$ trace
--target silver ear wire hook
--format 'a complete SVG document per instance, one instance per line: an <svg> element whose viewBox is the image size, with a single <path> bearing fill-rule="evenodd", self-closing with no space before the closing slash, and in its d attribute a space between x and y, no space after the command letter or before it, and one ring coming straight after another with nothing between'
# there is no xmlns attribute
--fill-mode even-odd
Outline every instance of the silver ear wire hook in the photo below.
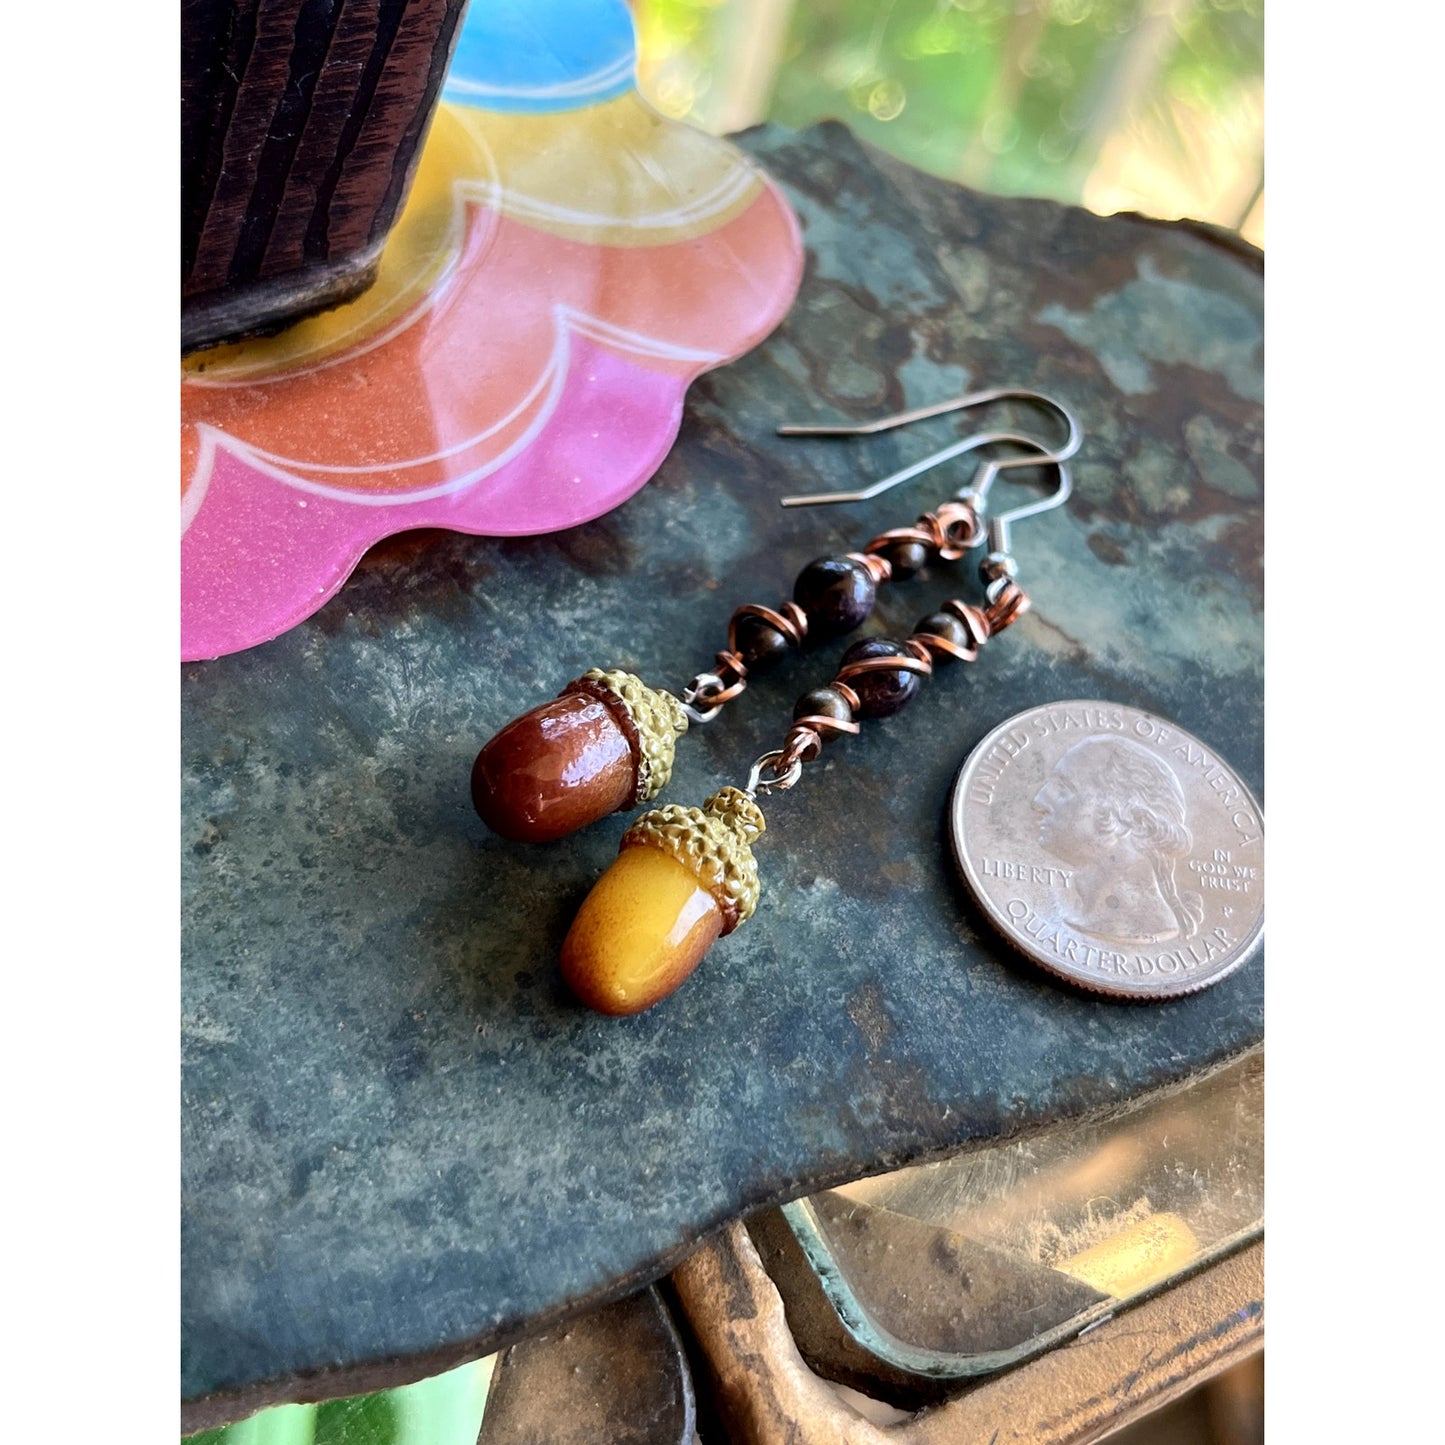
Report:
<svg viewBox="0 0 1445 1445"><path fill-rule="evenodd" d="M988 552L981 566L981 573L991 588L996 588L1003 580L1017 577L1017 567L1011 551L1010 524L1024 517L1035 515L1062 505L1072 493L1071 472L1066 462L1056 462L1058 485L1053 492L1037 501L1019 506L987 521ZM1045 458L1031 458L1036 464ZM992 463L985 463L984 470Z"/></svg>
<svg viewBox="0 0 1445 1445"><path fill-rule="evenodd" d="M1077 421L1069 409L1055 399L1037 391L1021 388L993 388L860 424L788 424L777 428L777 435L794 436L855 435L874 434L954 411L1007 399L1033 401L1053 411L1065 421L1069 433L1068 438L1057 454L1060 459L1066 459L1077 451L1082 435Z"/></svg>
<svg viewBox="0 0 1445 1445"><path fill-rule="evenodd" d="M859 491L800 495L781 499L784 507L865 501L958 456L992 443L1010 443L1028 448L1024 455L985 459L972 482L955 493L956 500L970 506L979 523L987 522L988 551L979 568L990 602L997 600L1017 575L1018 567L1011 553L1010 527L1013 522L1061 506L1072 493L1072 477L1066 461L1076 453L1082 441L1082 431L1071 410L1052 398L1027 389L991 389L860 425L791 425L778 428L779 436L818 436L874 434L914 421L1001 399L1033 400L1063 417L1069 431L1063 444L1053 451L1031 436L1010 432L979 433L955 443ZM1013 467L1042 465L1056 468L1057 486L1046 496L987 519L987 495L999 472Z"/></svg>
<svg viewBox="0 0 1445 1445"><path fill-rule="evenodd" d="M1058 449L1047 448L1034 437L1012 432L979 433L955 443L858 491L798 495L781 499L781 505L788 507L865 501L956 457L993 443L1012 443L1030 448L1026 455L988 460L971 487L960 490L959 499L971 501L981 514L988 490L999 471L1014 467L1053 464L1059 468L1060 486L1052 496L1013 510L998 519L1006 529L1007 523L1061 504L1071 492L1071 481L1063 463L1077 452L1083 436L1074 414L1059 401L1033 390L999 387L857 425L788 425L777 428L778 436L834 436L875 434L917 421L998 400L1011 399L1032 401L1053 411L1065 421L1069 434Z"/></svg>
<svg viewBox="0 0 1445 1445"><path fill-rule="evenodd" d="M989 520L990 541L995 550L1008 551L1008 527L1012 522L1056 508L1068 499L1072 491L1071 473L1066 463L1055 455L1042 453L1035 456L985 461L981 467L979 477L967 492L977 497L976 508L982 517L984 500L997 472L1009 466L1053 464L1057 469L1058 485L1051 493L1033 502L1023 504ZM994 542L995 531L1000 539Z"/></svg>
<svg viewBox="0 0 1445 1445"><path fill-rule="evenodd" d="M945 462L989 444L1012 443L1028 447L1030 453L1019 457L992 460L981 467L978 481L960 492L960 500L969 492L981 503L998 471L1009 466L1048 464L1059 459L1039 443L1037 439L1023 434L1007 432L973 434L860 490L797 495L781 498L780 506L793 507L859 502L869 500Z"/></svg>

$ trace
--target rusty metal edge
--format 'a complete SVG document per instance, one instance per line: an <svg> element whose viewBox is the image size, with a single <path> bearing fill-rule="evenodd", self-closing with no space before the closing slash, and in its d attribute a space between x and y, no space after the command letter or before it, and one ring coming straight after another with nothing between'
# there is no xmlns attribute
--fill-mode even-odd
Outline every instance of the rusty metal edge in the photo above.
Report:
<svg viewBox="0 0 1445 1445"><path fill-rule="evenodd" d="M786 1190L742 1197L727 1204L686 1239L658 1255L645 1266L612 1281L609 1285L537 1315L503 1320L479 1336L404 1355L373 1360L364 1365L329 1368L296 1373L242 1389L189 1398L181 1402L181 1434L188 1434L237 1422L271 1405L324 1401L407 1385L504 1349L606 1305L615 1303L674 1274L700 1247L743 1225L742 1221L762 1209L776 1207L817 1192L904 1167L957 1157L1058 1123L1054 1120L1041 1124L1033 1120L994 1136L879 1159L875 1167L860 1172L855 1163L820 1171L815 1178ZM1198 1076L1151 1089L1129 1100L1072 1116L1077 1122L1102 1122L1147 1100L1162 1098L1193 1086L1205 1074L1224 1069L1261 1046L1256 1045L1223 1058Z"/></svg>
<svg viewBox="0 0 1445 1445"><path fill-rule="evenodd" d="M1090 1445L1152 1412L1263 1348L1263 1243L1256 1241L1168 1290L1087 1329L1078 1338L899 1425L883 1428L861 1417L806 1367L788 1331L781 1299L742 1224L735 1224L684 1262L673 1274L673 1287L711 1370L723 1412L740 1443L803 1445L1002 1445L1011 1440L1040 1445Z"/></svg>

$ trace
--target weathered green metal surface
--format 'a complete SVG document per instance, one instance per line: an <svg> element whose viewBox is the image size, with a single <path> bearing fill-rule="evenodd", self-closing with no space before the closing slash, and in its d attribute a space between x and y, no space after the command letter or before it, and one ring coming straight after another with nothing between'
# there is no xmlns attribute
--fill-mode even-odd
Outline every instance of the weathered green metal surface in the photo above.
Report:
<svg viewBox="0 0 1445 1445"><path fill-rule="evenodd" d="M1046 980L997 941L956 880L942 823L949 782L973 743L1007 714L1052 698L1099 697L1149 708L1216 744L1255 789L1262 785L1262 280L1257 255L1199 230L978 195L904 170L830 126L801 135L766 129L745 138L798 206L808 247L808 275L791 318L760 350L694 387L678 445L655 480L617 513L571 533L517 541L420 534L378 547L330 606L276 642L184 671L183 1388L195 1427L274 1399L366 1389L428 1374L659 1274L709 1228L747 1208L1135 1094L1251 1046L1262 1036L1262 957L1201 996L1147 1008L1085 997ZM949 420L854 444L777 440L780 421L861 418L1009 382L1058 393L1087 428L1070 507L1019 526L1014 543L1035 609L970 666L941 671L906 712L835 745L796 792L769 803L762 907L671 1000L632 1020L601 1019L574 1007L557 982L554 958L574 908L613 853L628 814L558 844L531 848L490 837L471 811L466 780L475 749L501 724L594 664L625 667L669 687L709 664L736 602L777 602L803 563L908 521L965 479L961 469L859 507L781 512L779 494L858 485L958 435ZM781 739L795 697L830 674L841 644L790 658L712 726L684 739L669 797L694 803ZM869 630L902 633L945 597L974 585L970 566L887 588Z"/></svg>

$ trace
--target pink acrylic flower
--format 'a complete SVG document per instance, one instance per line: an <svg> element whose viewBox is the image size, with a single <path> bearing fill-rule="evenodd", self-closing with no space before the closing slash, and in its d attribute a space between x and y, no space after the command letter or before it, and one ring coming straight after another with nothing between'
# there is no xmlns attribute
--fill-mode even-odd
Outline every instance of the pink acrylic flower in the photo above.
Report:
<svg viewBox="0 0 1445 1445"><path fill-rule="evenodd" d="M801 245L794 217L770 181L733 147L656 115L631 87L630 20L621 6L583 6L597 34L578 34L577 0L505 5L473 7L405 209L386 247L377 284L356 302L293 326L279 336L197 354L183 367L182 650L184 659L215 657L268 640L310 615L338 589L368 546L388 534L423 526L498 536L552 531L597 517L633 494L656 469L675 439L688 382L755 345L784 315L801 277ZM547 47L546 22L565 28L570 44Z"/></svg>

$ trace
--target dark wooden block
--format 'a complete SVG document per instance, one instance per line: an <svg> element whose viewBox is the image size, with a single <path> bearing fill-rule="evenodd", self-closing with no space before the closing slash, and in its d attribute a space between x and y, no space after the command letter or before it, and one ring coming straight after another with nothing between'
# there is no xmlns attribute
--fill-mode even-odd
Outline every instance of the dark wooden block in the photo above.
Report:
<svg viewBox="0 0 1445 1445"><path fill-rule="evenodd" d="M465 0L182 0L182 351L277 328L303 315L349 299L370 285L387 232L400 209L441 86Z"/></svg>

